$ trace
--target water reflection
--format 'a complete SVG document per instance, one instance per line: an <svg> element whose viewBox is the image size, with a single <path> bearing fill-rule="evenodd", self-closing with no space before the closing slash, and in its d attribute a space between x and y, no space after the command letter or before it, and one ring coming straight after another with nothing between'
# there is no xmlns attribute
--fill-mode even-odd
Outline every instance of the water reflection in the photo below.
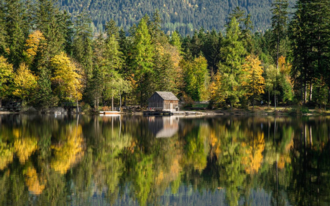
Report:
<svg viewBox="0 0 330 206"><path fill-rule="evenodd" d="M303 119L279 118L217 118L179 119L171 117L159 118L131 117L97 117L81 116L77 118L41 116L27 116L12 115L8 116L0 116L0 205L96 205L251 205L328 205L330 188L330 141L329 118L307 118Z"/></svg>
<svg viewBox="0 0 330 206"><path fill-rule="evenodd" d="M148 117L148 127L150 131L154 134L156 138L168 138L172 137L178 132L179 128L179 118L174 116L163 117L151 116L153 117Z"/></svg>

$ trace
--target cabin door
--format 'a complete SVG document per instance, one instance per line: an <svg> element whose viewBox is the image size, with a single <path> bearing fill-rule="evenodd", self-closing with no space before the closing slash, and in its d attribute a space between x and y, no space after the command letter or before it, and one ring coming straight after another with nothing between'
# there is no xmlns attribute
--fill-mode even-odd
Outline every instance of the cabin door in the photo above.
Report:
<svg viewBox="0 0 330 206"><path fill-rule="evenodd" d="M170 111L174 110L173 109L173 105L174 104L170 103Z"/></svg>

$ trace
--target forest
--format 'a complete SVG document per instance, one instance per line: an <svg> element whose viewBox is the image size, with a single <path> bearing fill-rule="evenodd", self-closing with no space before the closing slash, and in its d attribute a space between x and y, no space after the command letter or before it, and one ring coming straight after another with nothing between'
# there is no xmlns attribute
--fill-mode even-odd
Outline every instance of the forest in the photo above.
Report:
<svg viewBox="0 0 330 206"><path fill-rule="evenodd" d="M100 1L82 0L60 0L58 3L60 7L73 15L75 15L85 10L91 15L92 25L93 31L100 32L105 28L104 24L112 19L127 32L133 24L138 24L142 17L146 14L150 16L158 9L163 22L161 25L165 33L169 35L178 30L181 35L193 34L194 30L198 29L202 27L207 30L211 31L213 29L224 31L224 27L226 23L226 18L234 8L239 7L251 15L251 19L255 27L254 31L261 31L270 28L271 22L271 0L196 0L164 0L160 1L144 0L104 0ZM297 0L289 0L291 9Z"/></svg>
<svg viewBox="0 0 330 206"><path fill-rule="evenodd" d="M298 0L294 8L294 13L290 13L288 0L275 0L270 7L271 17L270 28L264 32L254 32L255 25L252 16L239 7L234 8L227 17L225 31L199 29L194 31L192 35L182 35L176 31L169 35L164 33L161 25L166 23L160 11L156 10L151 16L145 15L140 19L137 25L133 24L128 31L116 24L114 19L104 24L105 31L94 36L91 16L86 12L81 12L74 17L66 11L61 9L50 0L40 0L33 3L14 0L5 0L0 2L0 107L2 101L19 100L24 104L42 108L56 106L69 102L96 109L100 106L139 105L146 106L147 100L154 91L171 91L187 104L196 101L209 101L209 108L246 108L262 101L273 106L281 104L312 104L324 108L329 101L329 89L330 21L330 0Z"/></svg>

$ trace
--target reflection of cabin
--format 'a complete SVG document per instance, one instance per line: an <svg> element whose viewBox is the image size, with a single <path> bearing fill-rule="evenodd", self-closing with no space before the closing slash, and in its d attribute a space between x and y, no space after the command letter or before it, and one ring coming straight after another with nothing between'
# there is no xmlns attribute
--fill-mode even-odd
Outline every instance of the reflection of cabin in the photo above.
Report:
<svg viewBox="0 0 330 206"><path fill-rule="evenodd" d="M148 108L149 110L164 111L171 111L169 112L178 111L179 109L179 104L178 106L179 100L172 92L164 92L156 91L148 100Z"/></svg>
<svg viewBox="0 0 330 206"><path fill-rule="evenodd" d="M154 117L149 117L148 121L149 123L148 127L151 132L157 137L155 138L168 138L173 136L178 132L179 126L179 119L176 117L171 116L169 117L158 117L152 116Z"/></svg>

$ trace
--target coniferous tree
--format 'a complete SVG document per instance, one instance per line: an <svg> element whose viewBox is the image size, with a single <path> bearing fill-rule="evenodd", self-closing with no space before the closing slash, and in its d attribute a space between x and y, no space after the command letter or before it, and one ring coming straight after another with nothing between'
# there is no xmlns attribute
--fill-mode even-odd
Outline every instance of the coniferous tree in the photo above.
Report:
<svg viewBox="0 0 330 206"><path fill-rule="evenodd" d="M138 84L138 91L140 94L140 101L141 105L144 103L148 81L148 78L151 73L153 73L153 69L154 61L153 63L154 51L154 46L152 43L151 37L148 30L147 23L145 18L142 18L134 34L134 40L132 48L132 67L135 71L135 77Z"/></svg>
<svg viewBox="0 0 330 206"><path fill-rule="evenodd" d="M6 51L7 45L7 39L8 39L6 27L5 14L4 2L2 0L0 3L0 28L3 28L0 31L0 55L4 55Z"/></svg>
<svg viewBox="0 0 330 206"><path fill-rule="evenodd" d="M233 17L227 26L227 31L226 36L223 40L223 43L220 52L222 56L222 60L219 65L219 70L222 76L224 83L227 88L227 97L229 101L232 109L233 104L238 103L239 99L243 94L243 91L239 88L241 87L240 82L240 76L242 73L242 65L246 51L243 45L243 43L240 39L241 31L239 27L239 23L237 22L235 17Z"/></svg>
<svg viewBox="0 0 330 206"><path fill-rule="evenodd" d="M8 48L9 48L7 52L8 56L8 61L13 64L15 70L19 65L23 60L23 54L25 38L27 37L29 29L29 25L27 20L28 16L27 10L29 2L25 2L25 5L23 2L16 0L6 0L4 4L5 19L6 23L6 27L1 29L6 29L8 38L7 39Z"/></svg>
<svg viewBox="0 0 330 206"><path fill-rule="evenodd" d="M176 31L175 30L172 34L170 42L171 44L172 45L176 47L177 47L177 48L181 53L182 48L181 44L182 45L179 33Z"/></svg>
<svg viewBox="0 0 330 206"><path fill-rule="evenodd" d="M105 31L107 35L108 39L109 38L113 35L115 35L115 36L118 40L119 36L119 29L116 24L116 23L112 18L110 21L106 23L105 27Z"/></svg>
<svg viewBox="0 0 330 206"><path fill-rule="evenodd" d="M2 99L3 99L8 95L10 94L10 82L12 81L13 75L13 66L7 62L7 59L2 56L0 56L0 108L2 105Z"/></svg>
<svg viewBox="0 0 330 206"><path fill-rule="evenodd" d="M42 67L46 68L50 68L50 61L53 57L61 52L65 48L67 40L66 37L67 33L67 29L64 29L67 24L63 22L62 13L56 8L51 0L38 0L37 5L35 9L35 28L41 31L45 37L47 46L39 60L37 67L41 68ZM63 18L67 20L67 17Z"/></svg>
<svg viewBox="0 0 330 206"><path fill-rule="evenodd" d="M275 0L275 1L272 5L272 15L273 13L272 20L272 29L274 37L273 36L274 45L276 45L276 68L278 68L279 51L280 43L286 33L286 29L288 18L288 10L287 12L288 6L288 0Z"/></svg>
<svg viewBox="0 0 330 206"><path fill-rule="evenodd" d="M112 34L106 41L105 49L104 54L104 65L103 69L105 74L105 98L109 97L111 98L112 106L112 110L114 107L114 97L117 91L116 90L118 85L116 84L121 77L120 72L122 68L123 61L122 56L122 54L119 49L119 44L115 34Z"/></svg>
<svg viewBox="0 0 330 206"><path fill-rule="evenodd" d="M89 25L90 24L90 20L87 14L85 13L81 13L83 14L78 15L75 24L76 31L74 37L73 44L73 48L74 56L77 60L82 66L86 75L88 80L91 78L92 74L92 69L93 65L92 56L93 55L92 50L92 33L91 29Z"/></svg>
<svg viewBox="0 0 330 206"><path fill-rule="evenodd" d="M41 107L49 107L56 106L58 101L58 98L52 94L52 90L51 86L50 75L48 69L42 68L40 68L40 73L39 77L37 81L37 87L33 95L32 101L34 106Z"/></svg>

